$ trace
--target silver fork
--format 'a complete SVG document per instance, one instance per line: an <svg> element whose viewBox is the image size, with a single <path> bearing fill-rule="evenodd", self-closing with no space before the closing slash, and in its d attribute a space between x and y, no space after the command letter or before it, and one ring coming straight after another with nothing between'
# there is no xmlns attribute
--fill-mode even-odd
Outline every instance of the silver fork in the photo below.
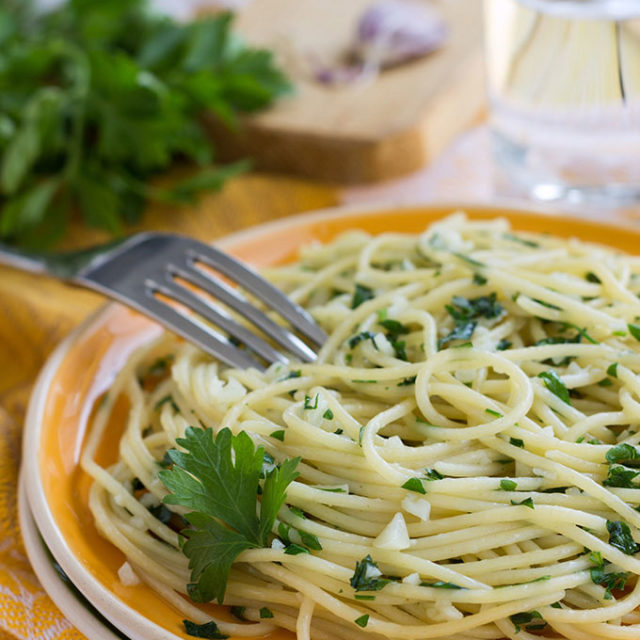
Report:
<svg viewBox="0 0 640 640"><path fill-rule="evenodd" d="M58 254L33 254L0 245L0 263L36 273L47 274L102 293L148 316L230 366L264 368L265 363L288 362L288 358L259 335L238 322L228 313L210 299L218 300L244 318L291 355L305 362L314 361L316 351L297 335L296 331L315 347L322 346L327 336L306 311L255 272L227 254L213 247L184 236L161 233L140 233L112 243L84 250ZM257 298L287 321L293 330L277 324L214 272L221 274ZM212 325L225 332L229 337L215 330Z"/></svg>

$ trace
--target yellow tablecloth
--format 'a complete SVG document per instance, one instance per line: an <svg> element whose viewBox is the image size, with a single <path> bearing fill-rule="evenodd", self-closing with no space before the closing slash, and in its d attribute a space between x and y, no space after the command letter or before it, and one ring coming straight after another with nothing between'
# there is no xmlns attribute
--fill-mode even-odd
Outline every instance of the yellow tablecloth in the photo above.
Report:
<svg viewBox="0 0 640 640"><path fill-rule="evenodd" d="M61 614L39 584L30 566L21 540L16 505L22 426L30 392L38 372L51 351L63 337L104 301L100 296L45 278L0 267L0 640L16 639L79 640L84 638ZM178 231L209 241L241 229L284 216L336 204L337 196L333 189L289 178L259 175L248 175L236 179L222 193L203 196L197 205L184 209L151 208L139 228ZM70 247L82 246L107 239L99 233L88 231L77 226L72 229L65 243Z"/></svg>

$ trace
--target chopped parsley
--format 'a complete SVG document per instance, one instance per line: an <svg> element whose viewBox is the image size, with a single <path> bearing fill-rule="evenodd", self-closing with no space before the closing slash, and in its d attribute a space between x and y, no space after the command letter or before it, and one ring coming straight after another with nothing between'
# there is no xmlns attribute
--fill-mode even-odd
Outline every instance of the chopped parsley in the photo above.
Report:
<svg viewBox="0 0 640 640"><path fill-rule="evenodd" d="M606 479L602 481L603 486L607 486L623 488L640 488L633 481L640 473L640 471L636 471L621 465L616 464L609 467Z"/></svg>
<svg viewBox="0 0 640 640"><path fill-rule="evenodd" d="M509 441L511 445L521 448L524 448L524 442L523 440L518 438L510 437Z"/></svg>
<svg viewBox="0 0 640 640"><path fill-rule="evenodd" d="M567 388L555 371L551 370L547 370L537 375L543 382L546 388L568 405L571 405L569 393Z"/></svg>
<svg viewBox="0 0 640 640"><path fill-rule="evenodd" d="M421 582L419 586L445 589L463 589L463 587L450 582L438 581L433 582Z"/></svg>
<svg viewBox="0 0 640 640"><path fill-rule="evenodd" d="M501 339L497 344L496 346L496 350L499 351L503 351L508 349L512 346L512 342L509 341L505 339Z"/></svg>
<svg viewBox="0 0 640 640"><path fill-rule="evenodd" d="M601 284L601 280L600 279L595 273L591 272L587 272L585 276L585 278L588 282L597 284Z"/></svg>
<svg viewBox="0 0 640 640"><path fill-rule="evenodd" d="M499 418L503 417L503 414L497 411L487 408L485 409L485 413Z"/></svg>
<svg viewBox="0 0 640 640"><path fill-rule="evenodd" d="M500 490L507 491L515 491L517 488L517 482L514 481L509 479L501 479L500 482Z"/></svg>
<svg viewBox="0 0 640 640"><path fill-rule="evenodd" d="M259 612L260 618L263 619L270 619L274 617L273 612L267 607L262 607Z"/></svg>
<svg viewBox="0 0 640 640"><path fill-rule="evenodd" d="M422 494L426 494L426 491L420 479L418 478L411 478L405 482L402 486L402 488Z"/></svg>
<svg viewBox="0 0 640 640"><path fill-rule="evenodd" d="M634 461L640 461L640 452L633 446L627 443L622 443L609 449L606 454L605 457L608 463L611 464L617 463L629 466L631 462L633 467L640 463Z"/></svg>
<svg viewBox="0 0 640 640"><path fill-rule="evenodd" d="M426 468L425 471L425 476L424 476L426 480L432 481L444 479L444 475L441 474L441 473L434 469L428 468Z"/></svg>
<svg viewBox="0 0 640 640"><path fill-rule="evenodd" d="M631 335L637 340L640 341L640 325L631 323L630 323L626 326L628 326L628 330Z"/></svg>
<svg viewBox="0 0 640 640"><path fill-rule="evenodd" d="M356 624L364 629L367 625L369 620L369 614L364 614L354 620L355 624Z"/></svg>
<svg viewBox="0 0 640 640"><path fill-rule="evenodd" d="M324 413L323 416L324 419L329 420L333 420L334 416L334 415L331 409L329 408L327 408Z"/></svg>
<svg viewBox="0 0 640 640"><path fill-rule="evenodd" d="M510 501L512 505L517 506L521 506L519 505L525 506L531 509L535 509L534 503L531 497L529 497L519 502L512 500Z"/></svg>
<svg viewBox="0 0 640 640"><path fill-rule="evenodd" d="M438 347L441 348L445 345L454 340L467 340L471 338L476 327L478 318L484 318L491 319L496 318L501 315L503 311L503 307L497 300L497 294L493 291L490 295L473 298L468 299L460 296L453 296L452 303L444 306L455 322L455 327L449 334L438 341Z"/></svg>
<svg viewBox="0 0 640 640"><path fill-rule="evenodd" d="M533 631L543 629L547 624L543 617L539 612L534 610L529 612L522 612L509 616L509 617L515 628L516 633L519 633L523 626L526 631Z"/></svg>
<svg viewBox="0 0 640 640"><path fill-rule="evenodd" d="M317 409L318 405L319 394L315 394L312 404L312 398L306 395L305 396L304 403L304 407L302 407L306 410L313 410Z"/></svg>
<svg viewBox="0 0 640 640"><path fill-rule="evenodd" d="M407 334L410 332L409 328L405 325L396 320L386 318L378 321L378 324L386 329L386 337L391 341L395 340L398 336Z"/></svg>
<svg viewBox="0 0 640 640"><path fill-rule="evenodd" d="M600 552L591 552L588 559L597 566L590 568L590 575L592 582L605 587L605 594L604 598L608 600L612 599L612 590L623 590L630 575L630 572L606 572L605 569L606 562L602 557Z"/></svg>
<svg viewBox="0 0 640 640"><path fill-rule="evenodd" d="M357 561L354 573L350 580L350 584L355 591L379 591L391 581L380 577L382 574L376 562L372 560L371 556L368 555L360 561Z"/></svg>
<svg viewBox="0 0 640 640"><path fill-rule="evenodd" d="M487 283L488 282L487 278L482 275L478 273L474 273L472 281L475 285L481 286Z"/></svg>
<svg viewBox="0 0 640 640"><path fill-rule="evenodd" d="M613 521L607 520L606 524L607 530L609 533L609 544L628 555L635 555L640 549L640 545L634 541L630 531L629 525L622 521Z"/></svg>
<svg viewBox="0 0 640 640"><path fill-rule="evenodd" d="M354 292L352 300L351 308L354 309L374 297L374 291L369 287L356 283Z"/></svg>
<svg viewBox="0 0 640 640"><path fill-rule="evenodd" d="M371 340L375 348L377 349L377 346L375 344L375 340L376 334L372 332L368 331L364 331L355 335L349 339L348 343L349 349L354 349L357 345L366 340Z"/></svg>
<svg viewBox="0 0 640 640"><path fill-rule="evenodd" d="M270 437L281 441L284 441L285 435L285 431L283 430L276 430L270 434Z"/></svg>
<svg viewBox="0 0 640 640"><path fill-rule="evenodd" d="M519 243L525 246L532 248L538 248L541 246L537 242L523 238L514 234L510 233L503 233L503 237L504 239Z"/></svg>
<svg viewBox="0 0 640 640"><path fill-rule="evenodd" d="M184 619L183 622L186 634L193 637L214 640L219 640L229 638L229 636L221 633L218 628L217 624L213 621L202 624L198 624L189 620Z"/></svg>
<svg viewBox="0 0 640 640"><path fill-rule="evenodd" d="M617 372L618 364L617 362L610 364L606 371L607 374L612 377L617 378L618 377Z"/></svg>

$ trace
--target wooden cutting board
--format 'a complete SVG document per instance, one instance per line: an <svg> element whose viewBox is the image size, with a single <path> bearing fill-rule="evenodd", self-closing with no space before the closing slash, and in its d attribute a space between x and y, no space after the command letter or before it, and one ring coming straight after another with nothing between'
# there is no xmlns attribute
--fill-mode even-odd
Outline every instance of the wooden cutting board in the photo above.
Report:
<svg viewBox="0 0 640 640"><path fill-rule="evenodd" d="M219 125L212 123L221 156L226 159L245 156L253 157L258 168L287 172L328 181L344 183L358 183L384 180L417 170L432 159L452 138L482 116L485 102L482 44L481 2L477 0L433 0L429 2L447 21L451 32L446 45L437 52L394 69L384 71L373 80L344 86L322 86L311 79L312 59L327 61L337 60L351 44L357 22L363 11L377 0L252 0L239 13L235 24L248 42L273 49L296 87L295 95L282 99L273 109L247 119L241 133L234 136L217 131Z"/></svg>

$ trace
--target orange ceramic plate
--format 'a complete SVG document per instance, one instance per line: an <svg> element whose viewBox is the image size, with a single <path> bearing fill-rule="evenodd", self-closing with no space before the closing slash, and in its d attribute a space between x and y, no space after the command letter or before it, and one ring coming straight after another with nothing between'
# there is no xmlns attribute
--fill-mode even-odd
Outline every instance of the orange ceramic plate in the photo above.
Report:
<svg viewBox="0 0 640 640"><path fill-rule="evenodd" d="M107 387L131 350L157 333L158 328L149 321L118 305L110 304L59 347L41 374L30 404L24 441L24 472L29 502L38 526L48 546L75 584L101 613L134 640L188 638L183 631L182 616L146 586L124 587L116 573L125 558L97 533L87 506L89 479L79 467L79 458L92 405ZM431 222L459 208L445 205L399 208L389 206L373 210L339 209L291 218L227 238L220 245L242 259L259 267L293 259L299 246L315 240L325 242L346 230L360 228L375 234L385 231L420 232ZM464 206L472 218L487 219L500 216L508 217L516 229L551 233L564 237L575 236L588 241L603 243L631 253L640 246L640 233L633 230L607 226L574 218L551 216L493 206ZM102 463L108 464L116 459L117 445L101 449ZM292 638L286 631L270 635L274 639ZM112 441L117 443L117 435L113 434Z"/></svg>

